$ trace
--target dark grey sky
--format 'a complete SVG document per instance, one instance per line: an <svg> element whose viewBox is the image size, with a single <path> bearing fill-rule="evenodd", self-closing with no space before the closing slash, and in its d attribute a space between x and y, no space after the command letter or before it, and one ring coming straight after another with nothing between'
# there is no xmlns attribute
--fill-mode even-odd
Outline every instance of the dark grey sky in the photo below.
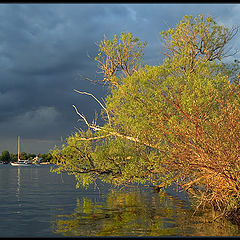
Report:
<svg viewBox="0 0 240 240"><path fill-rule="evenodd" d="M186 14L195 16L201 14L213 16L218 23L229 27L238 25L240 21L240 4L98 4L94 4L0 4L0 135L0 151L7 150L11 152L17 152L17 136L21 135L21 151L37 153L45 153L56 144L60 143L61 137L64 139L75 131L75 127L80 128L85 124L78 121L78 117L71 104L76 105L81 113L85 114L90 122L94 118L95 110L99 111L99 106L88 96L83 96L76 93L72 89L91 92L101 99L106 93L103 87L94 85L83 78L101 78L101 75L96 74L97 68L95 62L87 56L91 55L93 60L97 53L96 42L103 40L105 34L107 38L112 38L114 34L119 34L123 32L132 32L134 36L147 43L144 59L147 64L154 65L162 63L160 32L176 25ZM235 49L239 49L238 45L240 37L239 33L231 43ZM234 57L239 59L239 54Z"/></svg>

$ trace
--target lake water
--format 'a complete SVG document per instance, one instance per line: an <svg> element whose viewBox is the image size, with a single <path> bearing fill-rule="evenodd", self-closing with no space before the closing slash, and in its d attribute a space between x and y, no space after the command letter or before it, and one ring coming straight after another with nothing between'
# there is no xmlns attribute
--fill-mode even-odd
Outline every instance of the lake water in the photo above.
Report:
<svg viewBox="0 0 240 240"><path fill-rule="evenodd" d="M154 193L151 188L143 186L139 187L131 187L123 189L112 189L108 185L100 183L96 186L91 186L86 190L80 188L76 190L74 177L66 174L56 174L50 172L50 166L46 165L38 167L33 166L27 167L14 167L10 165L0 165L0 237L60 237L69 236L73 237L94 236L240 236L240 228L225 220L221 220L210 223L208 221L213 213L194 213L194 209L192 209L187 196L184 192L179 193L170 188L164 193Z"/></svg>

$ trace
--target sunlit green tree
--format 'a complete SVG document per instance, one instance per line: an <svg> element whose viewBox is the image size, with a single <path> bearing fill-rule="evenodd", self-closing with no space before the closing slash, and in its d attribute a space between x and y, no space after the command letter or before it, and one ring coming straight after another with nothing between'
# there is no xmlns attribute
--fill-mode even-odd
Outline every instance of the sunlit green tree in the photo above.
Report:
<svg viewBox="0 0 240 240"><path fill-rule="evenodd" d="M75 175L77 182L85 186L99 178L104 181L119 185L137 182L149 182L160 187L167 187L174 182L198 198L201 204L209 203L223 211L237 208L240 200L240 156L240 127L238 123L240 119L240 106L239 67L238 61L232 64L221 62L228 52L224 48L236 33L237 28L230 29L218 25L211 17L205 18L200 14L198 17L186 16L175 28L161 33L166 44L166 53L167 57L161 66L139 65L135 59L142 57L143 44L139 44L138 51L133 54L134 62L122 61L132 69L131 74L126 74L125 68L119 67L123 74L117 75L115 70L110 75L103 71L107 79L110 94L101 102L92 95L88 93L76 91L81 94L90 95L103 107L102 115L106 122L104 126L98 126L94 121L91 125L86 118L74 107L77 113L88 127L87 131L81 130L68 138L66 144L53 151L54 163L60 166L53 171L59 172L64 171ZM128 44L119 44L116 36L111 40L102 42L99 46L100 52L106 54L105 58L100 54L96 60L101 59L100 68L107 70L114 66L121 66L113 60L121 56L123 60L132 55L132 50L138 40L133 39L130 34L122 34L120 39L128 39ZM108 64L111 58L112 63L108 68ZM115 51L118 47L122 50Z"/></svg>

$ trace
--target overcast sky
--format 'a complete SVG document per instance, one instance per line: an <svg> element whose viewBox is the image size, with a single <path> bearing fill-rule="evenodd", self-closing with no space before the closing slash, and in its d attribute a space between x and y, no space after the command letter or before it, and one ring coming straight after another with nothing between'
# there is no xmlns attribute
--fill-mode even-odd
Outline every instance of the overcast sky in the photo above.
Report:
<svg viewBox="0 0 240 240"><path fill-rule="evenodd" d="M21 151L36 153L44 153L74 132L76 128L84 127L84 123L78 121L78 116L73 109L72 104L76 105L81 113L91 122L99 108L92 98L75 93L73 89L90 92L100 98L105 96L106 92L102 86L94 85L84 78L100 79L102 75L96 74L97 68L93 59L97 54L97 48L96 43L104 39L104 33L107 38L112 38L114 34L119 34L123 32L132 32L134 36L147 43L144 59L145 63L152 65L162 64L160 32L174 26L187 14L196 16L200 14L213 16L218 23L229 27L238 25L240 21L240 4L98 4L94 4L0 4L0 141L0 151L7 150L13 153L17 151L17 135L21 136ZM240 37L239 33L231 42L232 46L237 50ZM234 56L239 59L239 55Z"/></svg>

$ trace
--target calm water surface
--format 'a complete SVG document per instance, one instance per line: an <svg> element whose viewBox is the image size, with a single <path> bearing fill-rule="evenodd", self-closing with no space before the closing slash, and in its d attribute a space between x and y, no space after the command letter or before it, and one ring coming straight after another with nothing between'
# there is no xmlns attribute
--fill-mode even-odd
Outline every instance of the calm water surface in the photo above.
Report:
<svg viewBox="0 0 240 240"><path fill-rule="evenodd" d="M151 188L143 187L132 187L127 189L115 190L106 185L99 183L98 186L92 186L87 190L75 188L75 181L73 176L69 176L65 174L59 175L50 172L50 166L48 165L37 167L14 167L10 165L0 165L0 237L39 237L88 236L240 236L240 230L238 226L234 225L227 221L221 220L212 223L206 222L211 218L213 213L197 213L193 215L193 210L190 205L187 196L183 193L179 193L170 188L165 194L153 193Z"/></svg>

